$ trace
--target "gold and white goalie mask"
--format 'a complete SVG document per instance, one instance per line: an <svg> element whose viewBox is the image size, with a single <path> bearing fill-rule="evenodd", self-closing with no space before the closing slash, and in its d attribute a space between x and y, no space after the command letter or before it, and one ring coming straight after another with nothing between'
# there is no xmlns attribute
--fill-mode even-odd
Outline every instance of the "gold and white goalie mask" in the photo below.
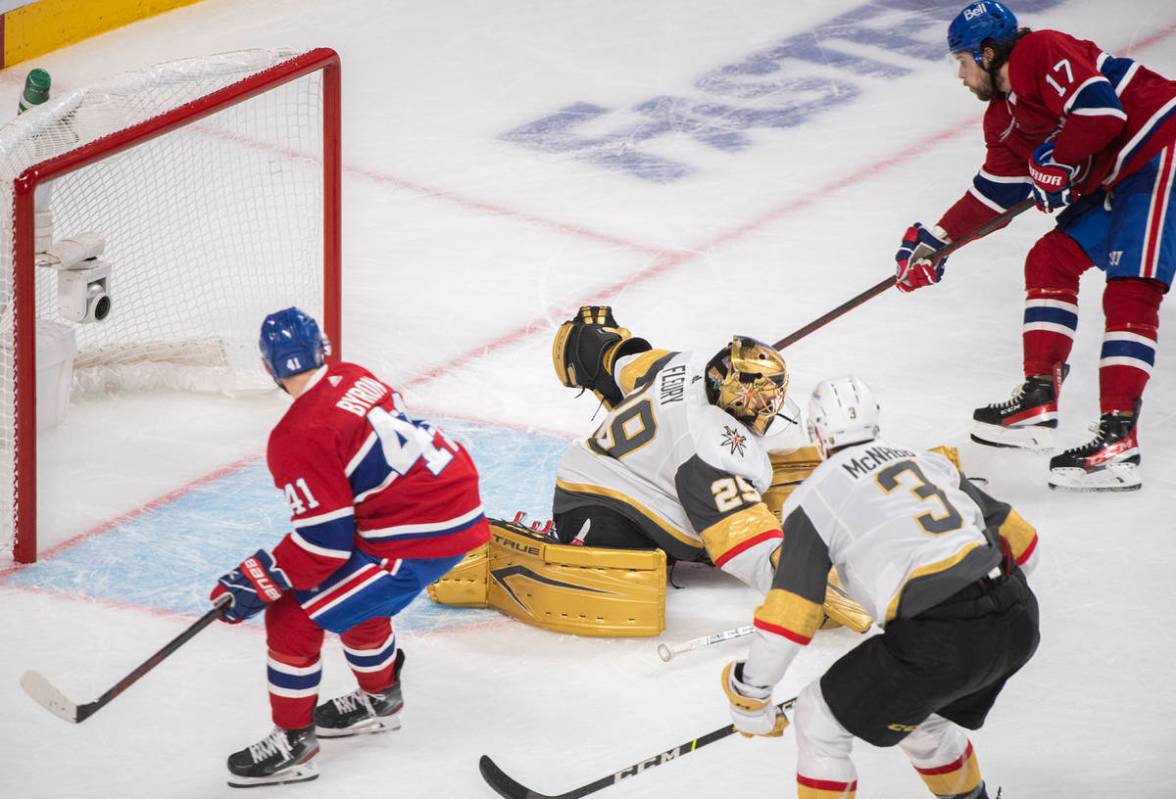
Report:
<svg viewBox="0 0 1176 799"><path fill-rule="evenodd" d="M789 376L786 363L778 351L769 345L749 337L738 335L708 363L706 372L707 394L711 402L745 424L758 435L763 436L772 422L785 406Z"/></svg>

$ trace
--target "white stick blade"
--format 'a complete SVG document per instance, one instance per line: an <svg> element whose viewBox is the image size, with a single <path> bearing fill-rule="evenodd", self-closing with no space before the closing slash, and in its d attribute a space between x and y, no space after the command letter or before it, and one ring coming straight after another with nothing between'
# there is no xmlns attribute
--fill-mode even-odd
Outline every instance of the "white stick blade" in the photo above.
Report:
<svg viewBox="0 0 1176 799"><path fill-rule="evenodd" d="M20 678L20 684L25 691L32 699L55 715L71 723L77 723L78 706L66 697L42 675L38 672L30 670L23 673Z"/></svg>

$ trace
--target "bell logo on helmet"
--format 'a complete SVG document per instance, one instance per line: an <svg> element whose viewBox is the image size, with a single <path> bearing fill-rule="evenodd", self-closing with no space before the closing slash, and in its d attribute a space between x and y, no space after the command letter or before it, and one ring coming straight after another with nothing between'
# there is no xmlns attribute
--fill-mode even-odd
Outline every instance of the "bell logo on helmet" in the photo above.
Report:
<svg viewBox="0 0 1176 799"><path fill-rule="evenodd" d="M981 0L964 8L949 25L947 39L949 53L965 52L970 53L977 64L982 64L984 47L988 46L996 48L1007 47L1017 36L1018 25L1016 17L1011 10L995 0ZM992 68L1000 65L995 63Z"/></svg>

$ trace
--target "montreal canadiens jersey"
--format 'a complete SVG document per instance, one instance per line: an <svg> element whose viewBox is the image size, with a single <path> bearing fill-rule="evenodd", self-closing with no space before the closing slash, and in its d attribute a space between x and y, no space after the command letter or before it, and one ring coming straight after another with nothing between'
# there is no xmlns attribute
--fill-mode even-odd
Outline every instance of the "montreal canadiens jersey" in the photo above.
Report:
<svg viewBox="0 0 1176 799"><path fill-rule="evenodd" d="M355 549L384 559L447 557L464 553L489 540L489 528L482 509L475 466L464 449L427 422L407 416L401 396L357 364L339 363L319 368L270 434L266 458L276 486L283 491L291 509L293 528L274 549L274 557L297 589L311 589L346 562Z"/></svg>
<svg viewBox="0 0 1176 799"><path fill-rule="evenodd" d="M654 350L621 359L614 368L614 378L626 398L611 410L594 434L571 445L559 463L554 505L556 515L582 506L606 505L636 522L674 558L697 560L704 549L716 565L765 590L771 577L769 557L782 536L778 520L761 501L761 494L771 486L772 466L759 438L742 423L707 400L704 380L707 359L694 353Z"/></svg>
<svg viewBox="0 0 1176 799"><path fill-rule="evenodd" d="M756 685L775 685L798 649L807 644L819 625L828 569L834 565L847 593L882 626L893 619L914 617L991 573L1003 562L1005 549L1020 564L1026 564L1036 551L1036 532L1010 506L996 501L974 486L945 457L876 440L834 452L788 499L783 507L784 539L772 588L754 616L755 635L744 676Z"/></svg>
<svg viewBox="0 0 1176 799"><path fill-rule="evenodd" d="M1116 57L1101 50L1095 43L1050 30L1029 33L1017 43L1007 63L1011 94L992 98L984 116L986 158L969 191L938 223L954 240L1029 196L1028 160L1035 149L1056 134L1054 156L1058 162L1081 168L1075 183L1078 193L1089 194L1103 187L1110 188L1141 167L1176 139L1176 83L1128 58Z"/></svg>

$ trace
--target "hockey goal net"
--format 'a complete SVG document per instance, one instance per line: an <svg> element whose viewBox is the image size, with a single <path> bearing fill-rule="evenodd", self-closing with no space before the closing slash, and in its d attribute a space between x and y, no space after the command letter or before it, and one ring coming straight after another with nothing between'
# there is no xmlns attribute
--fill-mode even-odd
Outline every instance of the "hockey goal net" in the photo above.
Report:
<svg viewBox="0 0 1176 799"><path fill-rule="evenodd" d="M71 395L164 389L231 393L268 384L256 353L259 324L266 313L295 304L317 315L339 354L340 164L339 61L332 49L250 50L166 63L58 95L0 128L0 177L9 213L0 214L0 521L0 554L25 563L37 559L37 337L70 330L77 347ZM104 316L100 321L76 321L75 315ZM94 302L104 293L110 304Z"/></svg>

